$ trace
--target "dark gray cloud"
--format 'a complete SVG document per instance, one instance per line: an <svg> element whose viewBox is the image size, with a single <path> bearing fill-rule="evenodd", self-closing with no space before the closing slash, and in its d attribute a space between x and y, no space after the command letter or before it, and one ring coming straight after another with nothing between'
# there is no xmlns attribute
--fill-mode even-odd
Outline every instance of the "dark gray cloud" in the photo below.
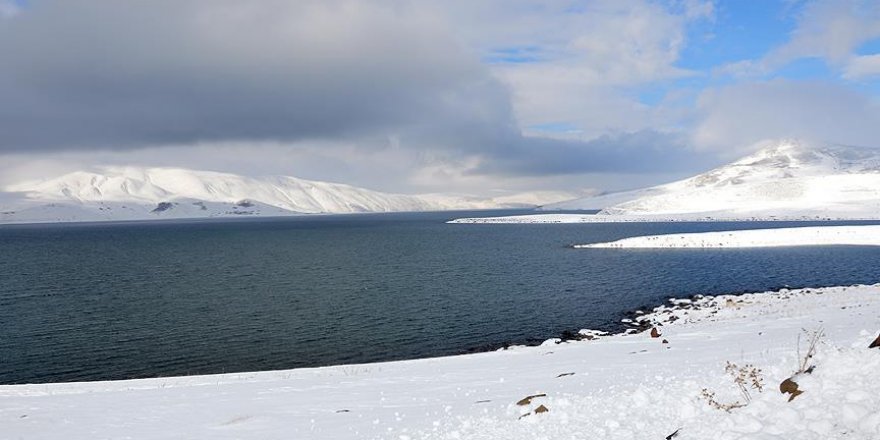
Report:
<svg viewBox="0 0 880 440"><path fill-rule="evenodd" d="M488 74L475 60L467 59L432 19L402 5L388 4L384 7L370 7L351 2L279 1L251 4L229 1L179 1L123 2L88 0L80 2L34 2L29 10L0 24L0 148L7 150L30 148L122 148L154 144L236 139L293 139L344 136L393 130L426 120L438 113L467 119L469 109L449 100L465 93L485 99ZM491 102L476 111L491 109ZM456 106L455 112L443 107Z"/></svg>
<svg viewBox="0 0 880 440"><path fill-rule="evenodd" d="M85 0L75 2L35 0L19 13L0 22L0 153L95 149L121 150L216 141L296 141L305 139L348 140L368 147L394 135L405 148L432 149L485 159L479 173L560 174L606 170L649 171L679 164L687 151L675 137L651 131L605 137L589 142L522 137L514 118L508 90L453 37L441 15L407 1L366 2L317 0L242 2L230 0L156 0L148 2Z"/></svg>
<svg viewBox="0 0 880 440"><path fill-rule="evenodd" d="M608 134L588 141L531 137L512 137L503 151L496 151L493 160L485 162L478 172L530 175L536 176L543 175L575 174L587 172L603 172L640 173L662 171L669 173L701 169L718 164L715 154L697 153L688 148L685 137L681 134L660 132L652 130L643 130L633 133Z"/></svg>

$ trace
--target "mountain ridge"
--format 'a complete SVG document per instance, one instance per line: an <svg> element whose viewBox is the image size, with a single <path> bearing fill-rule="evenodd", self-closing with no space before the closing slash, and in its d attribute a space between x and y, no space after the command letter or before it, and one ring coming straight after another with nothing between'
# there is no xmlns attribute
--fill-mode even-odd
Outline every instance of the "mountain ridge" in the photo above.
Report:
<svg viewBox="0 0 880 440"><path fill-rule="evenodd" d="M108 166L89 171L76 171L53 178L29 181L8 185L0 195L0 223L129 220L146 220L158 218L190 218L209 217L355 213L534 207L533 199L560 200L573 197L575 193L561 192L537 192L491 198L444 194L407 195L380 192L345 184L310 180L287 176L248 177L229 173L162 167Z"/></svg>

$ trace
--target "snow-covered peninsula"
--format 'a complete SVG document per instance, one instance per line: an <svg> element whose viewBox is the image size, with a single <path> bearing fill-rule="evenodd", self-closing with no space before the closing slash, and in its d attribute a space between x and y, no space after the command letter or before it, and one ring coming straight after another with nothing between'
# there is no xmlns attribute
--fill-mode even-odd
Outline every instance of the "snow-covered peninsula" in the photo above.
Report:
<svg viewBox="0 0 880 440"><path fill-rule="evenodd" d="M297 370L107 382L0 386L0 425L6 438L82 439L135 437L142 439L189 438L236 439L398 439L673 438L677 440L717 438L880 439L880 383L874 378L880 366L880 348L869 348L880 329L880 285L811 289L675 300L633 320L634 327L657 330L596 338L596 332L581 332L582 340L560 343L553 339L537 347L522 347L465 356Z"/></svg>
<svg viewBox="0 0 880 440"><path fill-rule="evenodd" d="M855 226L830 226L783 228L672 234L631 237L611 242L583 244L575 244L573 248L736 248L839 245L861 245L880 246L880 225L859 225Z"/></svg>

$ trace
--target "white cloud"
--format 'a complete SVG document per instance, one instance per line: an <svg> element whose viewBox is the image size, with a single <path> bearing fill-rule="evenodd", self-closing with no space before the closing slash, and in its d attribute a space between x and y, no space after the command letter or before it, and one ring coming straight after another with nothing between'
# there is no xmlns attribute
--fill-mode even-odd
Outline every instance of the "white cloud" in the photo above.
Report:
<svg viewBox="0 0 880 440"><path fill-rule="evenodd" d="M797 13L795 27L791 32L787 42L768 51L763 57L752 60L744 60L721 66L715 69L716 73L731 75L738 78L762 76L768 75L794 61L806 58L816 58L821 59L834 68L842 71L844 77L850 78L852 63L858 69L864 61L857 60L858 56L854 52L861 44L880 37L880 3L875 0L816 0L801 5Z"/></svg>
<svg viewBox="0 0 880 440"><path fill-rule="evenodd" d="M843 76L848 79L855 80L867 77L877 76L880 75L880 54L875 54L873 55L855 56L850 59L845 67Z"/></svg>
<svg viewBox="0 0 880 440"><path fill-rule="evenodd" d="M501 25L497 23L487 33L477 36L477 46L486 52L494 48L527 48L526 54L516 53L511 57L523 56L535 58L521 62L500 62L491 66L496 75L507 83L512 91L514 110L521 127L563 121L577 126L577 135L583 138L593 138L609 131L633 131L651 127L655 114L633 96L632 88L695 74L675 66L685 42L686 27L691 20L712 19L714 12L712 3L696 1L673 2L665 6L655 2L635 0L630 1L563 2L552 3L516 2L506 8Z"/></svg>
<svg viewBox="0 0 880 440"><path fill-rule="evenodd" d="M695 0L683 0L682 5L685 11L685 17L692 20L699 19L706 19L714 21L715 17L715 6L713 1Z"/></svg>
<svg viewBox="0 0 880 440"><path fill-rule="evenodd" d="M801 138L812 141L875 146L880 138L880 107L875 100L843 86L820 82L808 82L781 80L739 84L704 91L698 101L698 109L702 116L697 122L693 132L693 143L702 148L719 150L735 155L757 142L769 138Z"/></svg>
<svg viewBox="0 0 880 440"><path fill-rule="evenodd" d="M773 67L779 67L795 59L813 57L822 58L837 66L845 64L856 48L864 42L880 37L880 3L874 0L818 0L806 5L798 18L797 25L787 43L769 53L764 61Z"/></svg>

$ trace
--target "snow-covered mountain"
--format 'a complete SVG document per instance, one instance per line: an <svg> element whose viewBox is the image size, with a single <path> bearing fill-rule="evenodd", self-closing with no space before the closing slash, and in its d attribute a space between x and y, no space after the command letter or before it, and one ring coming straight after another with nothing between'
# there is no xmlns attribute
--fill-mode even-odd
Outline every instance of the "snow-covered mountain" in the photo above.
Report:
<svg viewBox="0 0 880 440"><path fill-rule="evenodd" d="M753 154L734 162L687 179L659 186L616 194L578 199L546 206L544 209L602 209L601 214L640 216L687 215L704 214L719 217L776 216L797 217L874 218L880 216L880 150L864 148L837 146L812 147L802 142L789 140L775 143Z"/></svg>
<svg viewBox="0 0 880 440"><path fill-rule="evenodd" d="M418 195L389 194L343 184L313 181L284 176L253 178L233 174L172 168L106 167L96 172L75 172L47 180L25 182L8 186L0 196L0 222L32 222L130 220L161 218L186 218L255 215L272 216L300 214L417 211L460 209L480 209L535 206L509 198L490 199L442 194ZM573 193L539 193L542 201L569 199ZM534 198L531 194L522 194L520 200Z"/></svg>

